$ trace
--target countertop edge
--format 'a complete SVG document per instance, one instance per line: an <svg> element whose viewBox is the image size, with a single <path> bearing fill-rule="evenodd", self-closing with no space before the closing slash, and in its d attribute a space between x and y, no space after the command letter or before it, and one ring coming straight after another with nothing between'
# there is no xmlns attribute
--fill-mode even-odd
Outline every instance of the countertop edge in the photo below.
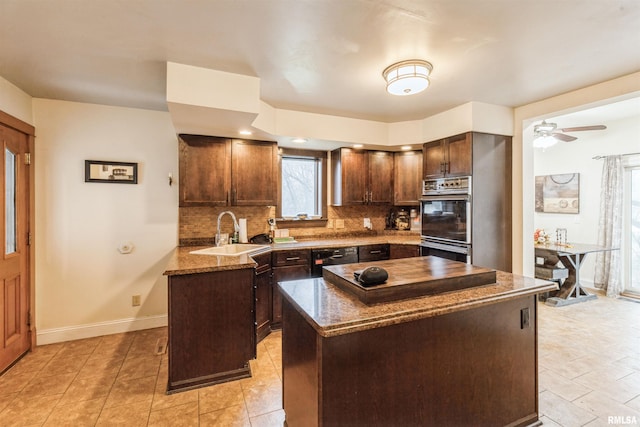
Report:
<svg viewBox="0 0 640 427"><path fill-rule="evenodd" d="M282 294L314 329L319 335L326 338L398 324L475 308L549 291L558 290L558 285L554 282L535 279L538 284L525 289L507 290L488 297L482 297L470 298L466 301L462 302L455 301L448 304L420 307L402 312L395 312L364 320L358 320L325 326L318 324L278 283L279 288ZM501 286L498 284L491 284L458 291L454 291L432 296L427 296L416 298L426 302L435 298L454 294L471 293L479 288L485 288L491 286ZM331 291L342 293L344 297L354 301L358 304L363 304L353 296L327 281L321 278Z"/></svg>

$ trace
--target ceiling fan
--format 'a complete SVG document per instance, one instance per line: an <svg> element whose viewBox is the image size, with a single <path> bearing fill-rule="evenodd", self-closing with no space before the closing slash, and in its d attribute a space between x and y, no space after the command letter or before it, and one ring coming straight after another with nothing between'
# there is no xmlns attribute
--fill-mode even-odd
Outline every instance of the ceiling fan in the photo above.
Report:
<svg viewBox="0 0 640 427"><path fill-rule="evenodd" d="M553 123L547 123L544 119L541 123L534 126L534 138L545 137L551 137L566 142L575 141L577 137L570 135L566 135L565 132L589 131L594 130L603 130L607 128L605 125L597 125L561 128L557 129L557 124Z"/></svg>

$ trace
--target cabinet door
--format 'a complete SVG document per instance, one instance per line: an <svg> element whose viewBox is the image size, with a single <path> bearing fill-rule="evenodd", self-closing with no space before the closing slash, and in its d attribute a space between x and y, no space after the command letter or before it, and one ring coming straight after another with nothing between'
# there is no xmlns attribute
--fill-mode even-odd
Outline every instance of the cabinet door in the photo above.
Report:
<svg viewBox="0 0 640 427"><path fill-rule="evenodd" d="M277 205L277 185L278 181L277 160L277 143L259 141L243 140L232 140L231 193L231 204L236 206Z"/></svg>
<svg viewBox="0 0 640 427"><path fill-rule="evenodd" d="M439 178L444 177L445 160L444 151L444 141L441 140L429 142L424 144L423 149L423 168L424 178L427 179Z"/></svg>
<svg viewBox="0 0 640 427"><path fill-rule="evenodd" d="M415 257L420 257L420 246L416 245L394 244L390 244L390 259L395 259Z"/></svg>
<svg viewBox="0 0 640 427"><path fill-rule="evenodd" d="M407 152L398 152L394 154L394 206L418 206L420 196L422 191L423 167L423 155L421 151L411 151Z"/></svg>
<svg viewBox="0 0 640 427"><path fill-rule="evenodd" d="M332 151L332 164L334 188L332 196L334 205L342 206L353 205L360 205L365 204L367 188L367 159L365 151L344 148Z"/></svg>
<svg viewBox="0 0 640 427"><path fill-rule="evenodd" d="M228 204L230 188L231 153L231 145L229 140L222 138L193 135L180 135L179 142L179 206L224 206Z"/></svg>
<svg viewBox="0 0 640 427"><path fill-rule="evenodd" d="M272 304L271 299L272 276L271 261L271 254L268 253L255 256L253 258L258 265L256 268L255 294L256 300L255 319L256 325L256 334L258 342L268 335L270 331L271 309Z"/></svg>
<svg viewBox="0 0 640 427"><path fill-rule="evenodd" d="M472 174L472 151L471 146L472 142L471 133L466 133L449 138L446 139L447 153L447 168L446 175L451 177L460 176L468 176Z"/></svg>
<svg viewBox="0 0 640 427"><path fill-rule="evenodd" d="M394 174L394 166L393 153L381 151L370 151L368 154L368 193L367 202L373 204L388 204L393 202Z"/></svg>

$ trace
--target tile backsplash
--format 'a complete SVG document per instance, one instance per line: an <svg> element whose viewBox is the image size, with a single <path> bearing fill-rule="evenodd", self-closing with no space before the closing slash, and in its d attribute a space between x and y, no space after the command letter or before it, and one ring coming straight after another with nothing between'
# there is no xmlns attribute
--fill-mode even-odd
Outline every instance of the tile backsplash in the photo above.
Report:
<svg viewBox="0 0 640 427"><path fill-rule="evenodd" d="M237 218L247 218L247 234L249 238L257 234L269 232L268 218L275 217L275 207L179 207L179 237L180 245L199 244L208 244L212 242L216 232L217 216L222 212L228 210L234 213ZM390 206L359 206L339 207L329 206L326 225L319 227L297 227L281 224L277 225L277 228L288 228L290 236L300 239L311 239L336 238L357 235L377 234L384 232L387 216L390 210ZM234 232L230 216L224 216L221 223L221 231L230 233ZM365 218L371 218L372 230L366 229L363 223ZM344 228L335 228L343 221L344 221Z"/></svg>

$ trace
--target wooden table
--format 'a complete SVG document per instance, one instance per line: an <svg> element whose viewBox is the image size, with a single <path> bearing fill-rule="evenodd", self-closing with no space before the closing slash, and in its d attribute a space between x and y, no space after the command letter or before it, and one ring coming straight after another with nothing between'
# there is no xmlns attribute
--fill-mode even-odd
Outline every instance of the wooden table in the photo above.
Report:
<svg viewBox="0 0 640 427"><path fill-rule="evenodd" d="M546 304L552 306L562 306L582 302L588 300L597 298L597 296L588 292L581 286L580 277L580 269L587 255L591 253L609 251L619 249L599 245L575 243L563 244L551 243L535 245L535 253L536 257L544 257L547 265L551 264L555 265L559 260L568 270L568 276L561 285L558 291L546 300Z"/></svg>

